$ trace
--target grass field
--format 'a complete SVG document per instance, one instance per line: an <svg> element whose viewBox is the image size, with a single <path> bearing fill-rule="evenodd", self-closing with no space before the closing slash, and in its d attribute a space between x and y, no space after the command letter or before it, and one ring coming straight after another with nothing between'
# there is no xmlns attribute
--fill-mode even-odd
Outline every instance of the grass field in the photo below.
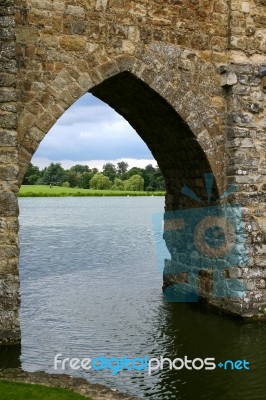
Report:
<svg viewBox="0 0 266 400"><path fill-rule="evenodd" d="M55 186L51 188L49 186L41 185L22 185L19 192L19 197L53 197L76 196L95 196L93 197L102 196L163 196L166 194L163 192L147 192L127 191L105 190L82 189L76 188L71 188Z"/></svg>
<svg viewBox="0 0 266 400"><path fill-rule="evenodd" d="M46 386L40 385L35 385L22 383L18 383L0 380L0 396L1 400L81 400L90 399L87 397L85 397L66 389L52 388Z"/></svg>

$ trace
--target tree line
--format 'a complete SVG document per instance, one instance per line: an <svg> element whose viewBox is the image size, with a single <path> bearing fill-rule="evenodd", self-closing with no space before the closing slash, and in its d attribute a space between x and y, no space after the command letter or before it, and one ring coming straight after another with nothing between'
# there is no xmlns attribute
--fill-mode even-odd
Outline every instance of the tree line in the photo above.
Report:
<svg viewBox="0 0 266 400"><path fill-rule="evenodd" d="M52 163L47 167L42 170L30 163L25 174L22 185L41 185L60 186L76 188L106 190L110 189L117 190L140 191L165 191L165 185L164 179L158 166L154 167L150 164L143 168L134 167L130 169L128 164L123 160L115 165L111 163L106 163L101 172L96 168L89 169L89 166L77 164L68 169L64 169L60 163Z"/></svg>

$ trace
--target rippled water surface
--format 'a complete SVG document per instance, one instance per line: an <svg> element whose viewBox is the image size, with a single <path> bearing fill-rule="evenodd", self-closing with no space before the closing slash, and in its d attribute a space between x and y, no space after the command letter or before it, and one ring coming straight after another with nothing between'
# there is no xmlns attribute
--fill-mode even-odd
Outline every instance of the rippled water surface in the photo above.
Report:
<svg viewBox="0 0 266 400"><path fill-rule="evenodd" d="M20 266L21 288L22 367L28 371L41 370L52 372L54 355L61 352L65 357L91 357L103 355L109 357L143 357L147 355L155 357L162 355L172 358L187 356L191 358L215 357L217 361L229 359L247 359L251 364L251 371L226 371L219 369L212 371L161 371L149 377L146 372L124 371L115 376L108 372L67 372L85 377L90 381L105 384L122 391L137 395L142 398L161 399L240 399L257 400L266 398L266 324L244 323L237 319L219 315L197 304L172 304L164 302L161 294L162 278L157 268L152 226L152 214L163 210L164 199L155 197L135 198L24 198L20 198L21 250Z"/></svg>

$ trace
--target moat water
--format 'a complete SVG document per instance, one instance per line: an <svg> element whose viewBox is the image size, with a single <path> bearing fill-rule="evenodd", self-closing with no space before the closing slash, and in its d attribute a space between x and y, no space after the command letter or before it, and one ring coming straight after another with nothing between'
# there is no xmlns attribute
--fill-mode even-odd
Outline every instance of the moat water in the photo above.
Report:
<svg viewBox="0 0 266 400"><path fill-rule="evenodd" d="M226 370L218 368L212 371L198 370L168 370L158 371L149 376L146 371L131 371L125 370L114 376L108 371L81 372L66 370L69 374L79 376L143 398L171 400L212 399L223 399L261 400L266 398L266 323L244 323L240 320L215 313L198 304L166 303L161 295L162 277L158 269L152 224L152 215L163 210L164 199L159 197L129 198L84 198L23 198L19 199L20 211L20 225L21 255L20 259L22 347L20 361L23 368L29 371L42 370L53 373L54 356L60 352L64 357L91 358L98 356L115 357L168 357L172 359L187 356L191 359L213 357L217 362L228 360L247 360L250 364L250 370Z"/></svg>

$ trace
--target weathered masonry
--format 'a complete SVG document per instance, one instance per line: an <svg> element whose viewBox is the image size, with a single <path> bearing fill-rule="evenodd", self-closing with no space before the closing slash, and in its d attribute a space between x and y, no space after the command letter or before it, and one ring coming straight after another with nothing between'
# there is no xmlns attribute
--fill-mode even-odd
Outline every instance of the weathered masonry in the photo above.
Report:
<svg viewBox="0 0 266 400"><path fill-rule="evenodd" d="M242 206L249 257L246 266L232 265L223 271L226 279L236 279L247 286L245 297L212 297L211 271L203 269L198 281L202 295L211 304L226 312L245 317L266 318L265 204L266 142L265 96L266 92L266 0L14 0L0 0L0 35L1 39L0 68L0 268L0 341L17 341L19 335L18 214L17 194L24 174L33 154L48 131L69 106L89 90L110 105L128 120L150 148L164 175L167 188L166 211L195 207L195 202L181 194L182 186L187 185L199 196L206 200L204 174L213 173L215 180L213 200L226 190L231 183L238 183L238 192L227 199L228 203L236 201Z"/></svg>

